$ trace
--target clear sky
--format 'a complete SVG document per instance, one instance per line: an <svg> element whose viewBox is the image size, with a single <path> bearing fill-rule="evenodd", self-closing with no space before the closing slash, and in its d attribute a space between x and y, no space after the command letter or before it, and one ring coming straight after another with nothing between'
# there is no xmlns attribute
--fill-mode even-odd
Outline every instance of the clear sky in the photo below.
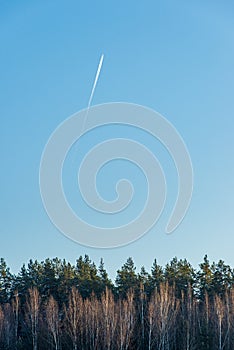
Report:
<svg viewBox="0 0 234 350"><path fill-rule="evenodd" d="M188 259L196 266L207 252L210 260L223 259L234 267L234 231L234 166L233 162L234 146L234 20L234 1L201 0L183 1L179 0L141 1L60 1L2 0L0 6L0 109L1 124L0 133L1 170L0 175L0 236L0 256L4 257L15 273L30 258L41 260L57 256L75 262L76 258L86 253L98 264L102 256L111 277L129 256L133 257L138 268L142 265L149 269L155 257L162 265L175 256ZM159 146L157 156L162 159L164 170L168 176L168 196L166 209L157 225L141 239L125 247L105 250L84 247L67 239L53 226L44 210L40 196L38 176L41 154L50 135L61 122L87 105L97 65L102 53L106 56L92 105L105 102L122 101L145 105L161 113L173 124L184 138L192 159L195 177L193 198L188 214L177 230L169 237L163 232L176 196L177 184L169 158ZM100 180L100 186L104 196L111 193L112 176L120 169L117 162L109 172L103 174L104 180ZM72 166L64 174L68 194L76 207L73 186ZM135 138L140 138L150 145L153 141L138 133ZM83 151L87 148L94 136L87 135ZM143 192L142 197L136 194L137 204L145 197ZM75 146L71 151L71 157L77 155ZM131 178L134 170L130 167L128 173ZM120 128L117 133L127 133ZM108 178L111 183L105 188ZM123 166L119 175L123 175ZM137 181L142 179L139 173Z"/></svg>

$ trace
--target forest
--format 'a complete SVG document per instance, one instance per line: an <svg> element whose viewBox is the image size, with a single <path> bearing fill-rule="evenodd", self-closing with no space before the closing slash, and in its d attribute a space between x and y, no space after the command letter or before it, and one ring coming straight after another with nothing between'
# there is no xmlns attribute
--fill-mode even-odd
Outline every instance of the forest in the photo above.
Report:
<svg viewBox="0 0 234 350"><path fill-rule="evenodd" d="M234 270L222 260L211 264L206 255L197 270L185 259L174 258L162 268L154 259L150 272L143 267L137 272L133 259L129 258L117 272L115 282L109 278L102 258L98 267L86 255L78 258L74 265L58 258L50 259L41 262L30 260L27 265L23 265L17 274L12 274L4 259L0 259L0 349L65 350L145 350L234 350Z"/></svg>

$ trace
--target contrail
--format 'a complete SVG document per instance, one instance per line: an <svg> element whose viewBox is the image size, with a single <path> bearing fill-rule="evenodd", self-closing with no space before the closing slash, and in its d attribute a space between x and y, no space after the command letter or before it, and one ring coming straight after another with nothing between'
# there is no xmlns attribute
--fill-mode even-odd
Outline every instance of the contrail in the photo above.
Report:
<svg viewBox="0 0 234 350"><path fill-rule="evenodd" d="M86 112L83 123L82 132L83 132L87 118L88 114L91 104L95 90L98 80L101 70L103 62L104 56L104 54L102 54L100 59L98 67L95 78L92 89L88 103L88 105L86 111Z"/></svg>
<svg viewBox="0 0 234 350"><path fill-rule="evenodd" d="M101 70L103 62L104 56L104 54L102 54L100 60L96 74L93 86L90 97L88 103L88 107L87 107L89 110L92 100L95 90L97 83Z"/></svg>

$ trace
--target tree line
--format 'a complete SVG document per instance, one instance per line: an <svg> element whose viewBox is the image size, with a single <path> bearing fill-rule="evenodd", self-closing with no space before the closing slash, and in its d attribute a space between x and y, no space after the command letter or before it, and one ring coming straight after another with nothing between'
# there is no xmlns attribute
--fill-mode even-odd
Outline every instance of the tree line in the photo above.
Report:
<svg viewBox="0 0 234 350"><path fill-rule="evenodd" d="M86 256L77 258L75 265L57 258L45 260L41 262L30 260L27 266L23 265L18 274L12 274L4 259L0 259L0 349L64 350L68 349L79 350L182 350L234 350L234 270L222 260L216 263L210 263L206 255L196 271L186 259L180 260L174 258L164 267L160 266L155 259L149 272L143 267L137 272L132 257L128 259L118 271L114 282L109 278L102 259L98 267Z"/></svg>

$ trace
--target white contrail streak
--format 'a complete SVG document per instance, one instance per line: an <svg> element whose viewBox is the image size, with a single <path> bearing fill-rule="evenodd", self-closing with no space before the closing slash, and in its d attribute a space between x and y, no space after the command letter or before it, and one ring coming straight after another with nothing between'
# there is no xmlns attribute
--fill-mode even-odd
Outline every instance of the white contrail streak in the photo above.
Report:
<svg viewBox="0 0 234 350"><path fill-rule="evenodd" d="M88 114L91 104L95 90L98 80L101 70L103 62L104 56L104 54L102 54L100 59L98 67L95 78L92 89L88 103L88 105L86 111L85 117L83 123L82 132L83 132L87 118Z"/></svg>
<svg viewBox="0 0 234 350"><path fill-rule="evenodd" d="M89 110L92 101L95 90L98 80L101 70L103 62L104 56L104 54L102 54L100 60L96 74L93 86L90 97L88 103L88 108Z"/></svg>

